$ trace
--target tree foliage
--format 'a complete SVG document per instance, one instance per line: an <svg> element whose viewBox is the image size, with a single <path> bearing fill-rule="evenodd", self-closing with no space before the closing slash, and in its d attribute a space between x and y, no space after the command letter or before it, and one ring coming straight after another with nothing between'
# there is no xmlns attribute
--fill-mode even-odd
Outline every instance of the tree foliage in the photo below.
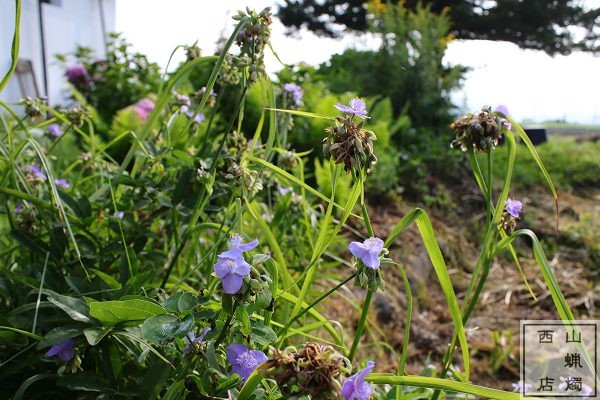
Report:
<svg viewBox="0 0 600 400"><path fill-rule="evenodd" d="M414 11L419 3L429 7L435 13L447 12L452 22L451 33L458 39L503 41L513 42L522 48L542 50L549 54L568 54L575 50L594 52L600 51L600 8L588 10L583 6L583 1L511 0L488 1L484 0L404 0L402 5ZM306 28L321 36L338 37L347 31L367 31L373 12L384 5L381 0L284 0L279 8L278 15L284 25L289 28L288 33L298 32L302 28Z"/></svg>

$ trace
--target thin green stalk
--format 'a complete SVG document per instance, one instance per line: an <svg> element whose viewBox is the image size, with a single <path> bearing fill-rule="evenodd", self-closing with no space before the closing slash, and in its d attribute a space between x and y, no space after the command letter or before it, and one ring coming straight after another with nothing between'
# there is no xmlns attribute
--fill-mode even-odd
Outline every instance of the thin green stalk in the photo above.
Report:
<svg viewBox="0 0 600 400"><path fill-rule="evenodd" d="M361 314L359 322L355 333L354 338L348 357L348 359L352 362L354 356L361 338L365 325L368 312L372 298L374 292L368 288L366 296L364 300Z"/></svg>
<svg viewBox="0 0 600 400"><path fill-rule="evenodd" d="M0 83L0 93L6 85L16 69L18 61L20 42L21 0L15 0L15 24L14 33L11 51L11 66L10 68Z"/></svg>
<svg viewBox="0 0 600 400"><path fill-rule="evenodd" d="M37 326L37 321L43 288L43 284L44 284L47 267L50 255L49 251L48 253L47 251L42 273L41 280L36 303L33 323L32 325L32 329L31 333L35 333L35 330Z"/></svg>
<svg viewBox="0 0 600 400"><path fill-rule="evenodd" d="M224 339L228 329L231 324L231 323L233 319L234 315L233 313L227 316L227 318L219 335L215 341L215 347L219 347L218 346ZM235 310L235 305L234 307L234 312Z"/></svg>
<svg viewBox="0 0 600 400"><path fill-rule="evenodd" d="M492 151L488 151L487 156L487 200L486 204L487 212L486 225L488 225L492 222L493 202L493 188L492 165Z"/></svg>
<svg viewBox="0 0 600 400"><path fill-rule="evenodd" d="M397 376L403 376L405 371L405 367L407 359L408 353L408 346L409 342L413 308L413 304L412 293L409 280L406 273L404 269L401 265L395 264L400 272L403 280L406 292L407 301L406 312L406 323L403 341L402 351L400 360L398 365ZM400 400L402 396L401 390L396 390L396 400Z"/></svg>
<svg viewBox="0 0 600 400"><path fill-rule="evenodd" d="M508 160L503 187L497 202L492 218L487 220L488 227L481 252L465 295L465 300L461 307L463 325L466 324L479 298L479 296L485 284L493 258L493 243L497 238L499 234L498 228L510 188L516 153L516 142L513 134L509 131L505 131L505 137L508 155ZM445 377L452 361L456 346L456 331L447 350L443 358L443 368L440 375L443 379ZM488 161L488 174L487 195L491 201L491 155ZM440 394L440 390L436 390L432 396L432 400L437 400ZM488 208L493 204L490 200Z"/></svg>
<svg viewBox="0 0 600 400"><path fill-rule="evenodd" d="M370 306L370 305L374 291L369 287L367 290L367 294L364 300L361 314L350 352L348 357L350 361L352 361L356 351L365 326L366 320ZM361 210L369 236L370 237L374 237L374 233L370 221L367 208L363 196L361 199ZM362 195L364 195L364 176L360 177L363 178L361 183L363 187L362 191Z"/></svg>
<svg viewBox="0 0 600 400"><path fill-rule="evenodd" d="M352 279L356 277L356 272L342 281L337 285L315 300L309 306L305 308L288 322L283 330L285 331L296 321L306 313L330 295L336 291L347 283Z"/></svg>

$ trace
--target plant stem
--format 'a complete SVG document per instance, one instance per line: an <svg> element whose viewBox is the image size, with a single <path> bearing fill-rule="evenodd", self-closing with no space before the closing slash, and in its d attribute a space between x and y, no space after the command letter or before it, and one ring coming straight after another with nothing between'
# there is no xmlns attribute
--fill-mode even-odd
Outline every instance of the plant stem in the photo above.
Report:
<svg viewBox="0 0 600 400"><path fill-rule="evenodd" d="M487 154L487 200L486 204L487 212L486 225L488 226L492 223L493 207L494 202L493 201L493 193L492 170L492 153L490 150Z"/></svg>
<svg viewBox="0 0 600 400"><path fill-rule="evenodd" d="M348 357L350 361L352 361L361 338L365 325L366 319L372 298L374 292L369 287L367 290L367 294L364 301L360 318L355 334L353 343ZM370 237L374 237L374 234L368 213L366 205L364 201L364 176L361 176L362 183L363 187L361 197L361 212L364 219L367 230Z"/></svg>
<svg viewBox="0 0 600 400"><path fill-rule="evenodd" d="M372 296L374 292L370 289L368 289L367 294L364 301L360 318L355 334L353 343L349 354L348 359L352 362L354 356L361 338L365 325L366 319L371 301L372 300Z"/></svg>

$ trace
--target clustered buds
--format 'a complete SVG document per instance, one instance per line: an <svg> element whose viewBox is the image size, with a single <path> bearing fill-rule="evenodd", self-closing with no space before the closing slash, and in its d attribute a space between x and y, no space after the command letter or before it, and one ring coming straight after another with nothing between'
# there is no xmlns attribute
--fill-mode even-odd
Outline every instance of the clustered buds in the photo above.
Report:
<svg viewBox="0 0 600 400"><path fill-rule="evenodd" d="M25 114L27 117L34 118L40 117L44 115L44 109L47 104L47 99L44 97L35 98L27 97L20 100L19 104L25 107Z"/></svg>
<svg viewBox="0 0 600 400"><path fill-rule="evenodd" d="M307 343L301 350L291 347L284 350L270 349L271 358L264 364L265 368L273 368L273 372L269 374L275 379L285 398L294 398L309 395L313 398L324 399L338 399L341 391L341 384L340 380L342 373L351 369L351 364L349 360L330 346L322 345L315 343Z"/></svg>
<svg viewBox="0 0 600 400"><path fill-rule="evenodd" d="M90 111L84 107L79 106L69 109L60 109L59 112L63 114L70 122L73 126L80 127L83 125L84 119L87 119L91 117Z"/></svg>
<svg viewBox="0 0 600 400"><path fill-rule="evenodd" d="M236 42L240 48L240 59L248 68L249 76L248 78L250 83L256 82L265 71L264 60L264 50L269 43L271 31L270 26L272 22L272 15L269 6L259 13L247 8L245 13L241 10L233 19L240 20L248 16L251 18L240 32Z"/></svg>
<svg viewBox="0 0 600 400"><path fill-rule="evenodd" d="M323 152L326 157L332 157L336 164L344 163L344 169L348 174L352 169L359 170L363 169L369 174L377 161L373 148L373 140L377 140L375 134L371 131L366 131L363 127L363 120L358 125L353 121L351 117L337 117L335 125L326 129L328 135L323 141Z"/></svg>
<svg viewBox="0 0 600 400"><path fill-rule="evenodd" d="M467 114L450 125L456 134L456 139L452 142L451 147L460 147L462 151L466 151L471 148L484 152L488 152L497 146L502 135L502 123L504 119L497 114L492 112L490 107L484 106L480 112L476 114Z"/></svg>

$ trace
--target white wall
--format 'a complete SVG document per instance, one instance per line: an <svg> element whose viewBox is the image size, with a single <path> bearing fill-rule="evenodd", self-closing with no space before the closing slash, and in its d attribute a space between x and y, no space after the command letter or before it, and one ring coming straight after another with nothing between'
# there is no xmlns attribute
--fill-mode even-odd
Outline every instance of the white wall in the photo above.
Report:
<svg viewBox="0 0 600 400"><path fill-rule="evenodd" d="M46 57L46 63L48 94L44 89L42 52L38 10L38 0L23 0L22 5L20 33L21 33L19 58L32 59L40 94L48 97L51 106L67 103L68 91L64 76L64 69L55 61L54 54L73 52L76 46L80 45L92 48L97 58L103 58L105 53L100 14L100 3L104 11L106 33L115 31L115 0L59 0L57 5L42 3ZM0 75L4 76L10 67L10 55L14 25L14 1L0 0ZM16 102L22 97L15 76L0 95L1 101Z"/></svg>

